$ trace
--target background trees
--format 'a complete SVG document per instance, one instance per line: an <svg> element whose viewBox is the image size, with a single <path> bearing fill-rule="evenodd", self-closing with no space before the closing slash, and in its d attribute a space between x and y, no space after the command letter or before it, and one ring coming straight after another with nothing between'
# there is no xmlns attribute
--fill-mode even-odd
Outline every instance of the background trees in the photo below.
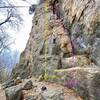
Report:
<svg viewBox="0 0 100 100"><path fill-rule="evenodd" d="M22 19L20 14L16 7L15 8L16 4L15 6L10 0L0 0L0 82L2 82L7 79L9 75L7 74L9 74L7 70L6 71L6 67L8 67L8 64L15 63L13 62L8 61L10 62L8 63L6 63L6 60L11 60L12 58L9 53L7 53L8 49L10 52L10 44L11 46L14 42L14 39L12 39L10 34L14 34L12 32L14 31L11 31L12 29L16 31L20 29L20 25L21 25L23 20ZM3 54L5 53L6 54L8 54L4 56Z"/></svg>
<svg viewBox="0 0 100 100"><path fill-rule="evenodd" d="M18 30L20 23L21 25L22 19L18 11L13 3L9 0L0 0L0 53L2 53L4 49L9 49L9 45L10 45L15 41L12 41L10 36L9 35L11 31L8 31L13 28L13 29Z"/></svg>

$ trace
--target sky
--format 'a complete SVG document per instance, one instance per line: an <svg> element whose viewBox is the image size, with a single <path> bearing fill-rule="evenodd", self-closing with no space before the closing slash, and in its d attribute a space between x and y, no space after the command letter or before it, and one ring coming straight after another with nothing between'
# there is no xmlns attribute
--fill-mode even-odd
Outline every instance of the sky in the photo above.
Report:
<svg viewBox="0 0 100 100"><path fill-rule="evenodd" d="M12 37L11 40L14 40L15 43L10 46L10 50L6 51L3 52L0 56L0 61L3 61L8 71L11 71L12 69L15 65L15 64L19 62L20 55L23 50L25 49L28 38L29 40L29 35L31 31L32 24L32 20L34 15L35 14L29 15L29 8L18 8L19 12L20 12L21 16L23 19L23 25L22 23L18 31L11 29L13 28L8 28L7 31L10 35ZM27 3L25 0L21 1L23 0L8 0L10 1L17 6L31 6L31 4L38 4L39 0L27 0ZM4 15L3 17L1 13L0 18L1 19L5 18Z"/></svg>
<svg viewBox="0 0 100 100"><path fill-rule="evenodd" d="M17 31L10 30L8 30L13 32L11 33L15 33L10 35L14 38L15 42L11 47L12 50L16 50L16 49L20 52L22 52L25 48L27 41L29 37L29 34L31 30L32 22L33 15L29 15L28 10L30 8L18 8L18 9L20 12L24 21L23 20L23 25L21 26L19 31L15 32ZM21 1L23 0L10 0L15 3L16 6L30 6L30 4L37 4L38 2L38 0L27 0L27 3L25 0Z"/></svg>

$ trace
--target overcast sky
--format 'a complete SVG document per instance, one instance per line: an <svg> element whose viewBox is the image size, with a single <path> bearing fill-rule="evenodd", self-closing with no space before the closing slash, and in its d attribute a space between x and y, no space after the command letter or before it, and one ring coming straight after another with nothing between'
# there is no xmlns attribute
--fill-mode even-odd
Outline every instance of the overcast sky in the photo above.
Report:
<svg viewBox="0 0 100 100"><path fill-rule="evenodd" d="M28 10L30 8L18 8L21 14L24 21L22 27L19 28L21 29L17 32L14 31L12 32L16 34L12 34L12 38L13 36L15 40L15 44L12 46L12 50L16 50L16 49L21 52L23 51L26 45L27 41L29 37L29 34L31 30L32 22L33 15L29 15ZM19 5L24 6L30 6L30 4L37 4L38 0L26 0L30 3L25 2L25 0L24 1L20 0L10 0L16 4L16 6L21 6ZM11 31L13 30L8 30Z"/></svg>

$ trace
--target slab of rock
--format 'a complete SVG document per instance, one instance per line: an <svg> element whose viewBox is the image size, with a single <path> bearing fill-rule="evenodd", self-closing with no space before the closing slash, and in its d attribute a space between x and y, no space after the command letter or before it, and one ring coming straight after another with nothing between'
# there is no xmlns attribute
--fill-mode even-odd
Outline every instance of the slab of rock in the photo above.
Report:
<svg viewBox="0 0 100 100"><path fill-rule="evenodd" d="M42 94L42 95L44 99L45 100L64 100L64 94L63 90L55 90L51 89L51 90L44 91Z"/></svg>
<svg viewBox="0 0 100 100"><path fill-rule="evenodd" d="M21 83L15 86L10 87L5 89L6 99L9 100L21 100L22 96L23 98L22 91L23 90L27 90L25 91L32 89L33 85L32 81L30 80L26 81L23 82L25 83Z"/></svg>
<svg viewBox="0 0 100 100"><path fill-rule="evenodd" d="M67 58L62 58L61 61L62 65L62 69L63 69L74 67L78 67L76 66L83 67L87 67L87 65L89 65L91 61L88 59L90 58L88 58L84 55L77 55Z"/></svg>
<svg viewBox="0 0 100 100"><path fill-rule="evenodd" d="M5 89L6 100L21 100L22 92L21 92L23 88L22 85L19 85L15 86L8 88Z"/></svg>
<svg viewBox="0 0 100 100"><path fill-rule="evenodd" d="M55 89L49 89L51 90L47 90L43 92L42 90L39 94L39 92L34 93L33 91L33 94L30 94L32 95L26 94L27 95L23 98L26 100L64 100L64 94L63 90L59 89L61 90Z"/></svg>
<svg viewBox="0 0 100 100"><path fill-rule="evenodd" d="M8 80L2 84L2 88L4 89L15 85L14 82L14 80Z"/></svg>

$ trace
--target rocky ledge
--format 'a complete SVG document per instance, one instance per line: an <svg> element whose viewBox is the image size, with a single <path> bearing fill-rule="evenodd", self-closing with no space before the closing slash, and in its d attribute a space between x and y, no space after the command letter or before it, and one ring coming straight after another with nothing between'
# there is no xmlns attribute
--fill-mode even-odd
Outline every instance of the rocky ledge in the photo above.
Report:
<svg viewBox="0 0 100 100"><path fill-rule="evenodd" d="M84 99L80 98L76 93L75 94L73 90L69 89L68 88L61 85L59 85L52 83L45 82L43 81L44 82L39 82L38 80L34 78L29 78L31 79L26 79L22 80L22 83L20 83L14 86L6 88L5 91L5 93L4 98L6 95L6 99L1 99L4 100L82 100ZM1 91L0 94L1 96Z"/></svg>

